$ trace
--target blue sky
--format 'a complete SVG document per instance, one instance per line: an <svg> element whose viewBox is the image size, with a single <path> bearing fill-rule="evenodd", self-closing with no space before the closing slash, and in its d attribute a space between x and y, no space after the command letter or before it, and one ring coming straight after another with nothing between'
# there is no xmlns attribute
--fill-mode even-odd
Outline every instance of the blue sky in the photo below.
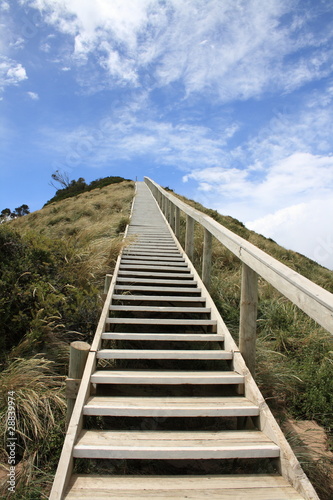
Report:
<svg viewBox="0 0 333 500"><path fill-rule="evenodd" d="M145 174L163 185L244 222L248 227L333 269L333 3L328 0L0 0L0 208L15 208L26 202L33 211L39 209L55 192L49 184L53 172L58 169L68 173L72 180L83 176L87 182L110 174L141 180Z"/></svg>

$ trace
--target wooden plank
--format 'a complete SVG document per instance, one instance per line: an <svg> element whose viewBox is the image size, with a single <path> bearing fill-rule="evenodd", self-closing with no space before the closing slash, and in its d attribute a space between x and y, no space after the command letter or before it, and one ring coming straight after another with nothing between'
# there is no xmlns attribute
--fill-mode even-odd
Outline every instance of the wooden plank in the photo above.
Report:
<svg viewBox="0 0 333 500"><path fill-rule="evenodd" d="M275 458L279 456L279 447L267 438L259 431L161 431L135 431L83 430L74 448L73 456L77 458L94 458L135 459L217 459L240 458Z"/></svg>
<svg viewBox="0 0 333 500"><path fill-rule="evenodd" d="M218 499L249 500L299 500L304 499L279 476L258 474L258 476L235 476L231 475L219 476L127 476L73 476L70 486L70 490L65 499L70 500L95 498L98 499L115 499L119 500L142 499L166 499L176 500L183 499L196 500L206 498Z"/></svg>
<svg viewBox="0 0 333 500"><path fill-rule="evenodd" d="M196 286L197 282L193 280L179 279L179 276L175 274L174 279L153 278L147 278L125 277L117 277L117 283L133 283L152 284L156 283L157 284L164 285L168 284L173 285Z"/></svg>
<svg viewBox="0 0 333 500"><path fill-rule="evenodd" d="M180 273L189 273L189 271L187 267L181 266L176 267L176 266L170 263L170 265L165 264L165 265L154 264L150 264L149 261L145 264L144 263L136 264L130 264L123 262L122 263L120 267L121 270L147 270L145 271L151 270L155 270L159 271L163 270L168 271L174 271Z"/></svg>
<svg viewBox="0 0 333 500"><path fill-rule="evenodd" d="M101 335L103 339L124 340L136 340L159 341L180 341L184 342L188 341L203 342L224 342L224 336L217 334L189 334L185 333L175 334L164 333L166 334L156 333L127 333L109 332L105 332Z"/></svg>
<svg viewBox="0 0 333 500"><path fill-rule="evenodd" d="M202 360L232 360L233 356L232 352L221 350L195 350L190 349L186 350L156 349L100 349L97 354L97 359L179 359Z"/></svg>
<svg viewBox="0 0 333 500"><path fill-rule="evenodd" d="M162 262L166 261L173 262L182 262L184 263L185 261L183 257L179 255L180 256L168 256L164 257L160 256L149 256L149 261L157 261ZM146 260L148 259L144 256L137 256L139 255L132 256L128 254L124 254L122 258L122 261L126 260L127 261L133 260L137 262L139 262L139 260Z"/></svg>
<svg viewBox="0 0 333 500"><path fill-rule="evenodd" d="M162 287L154 286L156 287L142 286L120 285L116 285L114 290L135 291L142 291L159 292L178 293L201 293L201 289L200 288L182 287Z"/></svg>
<svg viewBox="0 0 333 500"><path fill-rule="evenodd" d="M199 307L178 307L172 306L174 307L154 306L135 306L131 305L127 306L119 305L110 305L110 311L118 311L145 312L176 313L187 313L204 314L208 314L211 312L211 308Z"/></svg>
<svg viewBox="0 0 333 500"><path fill-rule="evenodd" d="M142 295L136 295L114 294L112 298L113 301L133 301L131 302L140 301L144 301L175 302L183 302L196 303L205 304L206 300L205 298L201 297L177 296L171 295L173 296L162 295L164 296Z"/></svg>
<svg viewBox="0 0 333 500"><path fill-rule="evenodd" d="M155 370L97 370L92 374L91 379L92 383L114 384L118 383L123 384L144 384L163 385L168 384L172 385L187 384L196 384L200 385L211 384L240 384L244 383L244 377L236 372L230 371L226 372L216 371L197 371L193 372L179 371Z"/></svg>
<svg viewBox="0 0 333 500"><path fill-rule="evenodd" d="M145 325L149 324L160 325L190 326L216 326L216 320L212 320L200 319L196 320L190 319L181 319L159 318L108 318L105 323L112 324L128 324Z"/></svg>
<svg viewBox="0 0 333 500"><path fill-rule="evenodd" d="M178 275L174 273L161 272L151 271L146 272L144 271L128 271L120 270L118 274L118 278L120 276L127 276L150 277L173 278ZM181 275L182 279L194 279L193 275L189 273L182 273Z"/></svg>
<svg viewBox="0 0 333 500"><path fill-rule="evenodd" d="M89 399L84 408L84 415L107 416L130 416L147 417L151 416L160 417L214 417L218 416L223 417L259 416L259 408L244 397L155 397L110 397L94 396Z"/></svg>
<svg viewBox="0 0 333 500"><path fill-rule="evenodd" d="M121 263L121 267L123 267L129 265L131 266L136 265L141 265L139 266L148 265L150 266L150 268L154 266L160 266L166 267L171 266L176 268L181 267L187 267L184 260L181 260L180 262L170 259L164 260L162 261L158 259L154 260L150 258L148 259L150 260L143 260L122 258Z"/></svg>

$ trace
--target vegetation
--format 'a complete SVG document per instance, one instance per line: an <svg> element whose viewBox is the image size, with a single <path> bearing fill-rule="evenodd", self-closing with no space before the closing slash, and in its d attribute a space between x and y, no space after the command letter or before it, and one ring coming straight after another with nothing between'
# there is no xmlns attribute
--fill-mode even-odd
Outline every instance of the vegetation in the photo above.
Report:
<svg viewBox="0 0 333 500"><path fill-rule="evenodd" d="M62 445L65 426L65 411L64 378L67 373L69 342L78 339L91 342L98 320L102 303L103 279L105 274L111 272L123 243L121 233L127 223L134 191L132 182L124 182L111 185L51 204L39 211L5 223L0 226L0 393L0 417L1 421L0 442L0 486L7 477L8 459L6 445L8 394L12 394L15 400L17 445L16 452L17 485L14 498L30 499L47 498L47 492L52 481ZM0 491L0 498L7 498L7 484Z"/></svg>
<svg viewBox="0 0 333 500"><path fill-rule="evenodd" d="M72 197L76 196L81 193L90 191L98 188L102 188L112 184L120 183L129 180L122 177L116 176L111 176L99 179L93 181L89 184L86 183L84 178L81 177L77 180L69 180L68 174L57 171L52 175L53 182L50 184L57 189L56 194L53 198L46 203L46 205ZM63 187L58 190L54 182L58 183Z"/></svg>
<svg viewBox="0 0 333 500"><path fill-rule="evenodd" d="M0 224L8 220L23 216L29 214L30 212L29 206L25 204L24 204L19 207L15 208L15 210L11 212L11 209L7 208L3 209L0 214Z"/></svg>

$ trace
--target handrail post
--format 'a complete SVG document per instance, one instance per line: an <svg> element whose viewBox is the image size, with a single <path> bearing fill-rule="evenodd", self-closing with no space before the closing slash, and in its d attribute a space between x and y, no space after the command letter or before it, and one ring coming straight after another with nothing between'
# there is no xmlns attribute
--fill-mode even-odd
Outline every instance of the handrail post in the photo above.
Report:
<svg viewBox="0 0 333 500"><path fill-rule="evenodd" d="M191 216L187 215L186 218L186 228L185 247L185 251L191 261L193 259L194 251L194 220Z"/></svg>
<svg viewBox="0 0 333 500"><path fill-rule="evenodd" d="M256 343L257 303L258 305L258 274L243 262L242 267L241 302L240 307L240 318L239 341L239 345L240 351L250 372L254 377L255 371Z"/></svg>
<svg viewBox="0 0 333 500"><path fill-rule="evenodd" d="M173 231L175 231L175 206L170 200L170 225Z"/></svg>
<svg viewBox="0 0 333 500"><path fill-rule="evenodd" d="M179 207L175 206L175 235L178 240L179 240L180 234L180 211Z"/></svg>
<svg viewBox="0 0 333 500"><path fill-rule="evenodd" d="M89 352L91 346L87 343L82 341L75 341L70 344L69 375L66 381L67 410L66 421L66 427L68 426L74 407L77 394L80 384Z"/></svg>
<svg viewBox="0 0 333 500"><path fill-rule="evenodd" d="M206 229L204 229L204 242L203 246L202 265L202 280L207 289L209 290L211 281L211 270L212 248L212 234Z"/></svg>

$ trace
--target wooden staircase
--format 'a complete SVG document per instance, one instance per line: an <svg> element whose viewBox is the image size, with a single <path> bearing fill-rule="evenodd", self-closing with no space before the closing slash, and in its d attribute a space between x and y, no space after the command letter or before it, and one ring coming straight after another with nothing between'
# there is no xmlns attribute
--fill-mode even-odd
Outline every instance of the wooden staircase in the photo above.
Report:
<svg viewBox="0 0 333 500"><path fill-rule="evenodd" d="M131 220L126 236L130 243L119 257L94 342L89 355L85 372L66 438L50 499L199 499L207 497L217 499L314 499L318 498L270 412L226 327L199 276L180 246L146 185L138 182ZM96 459L105 471L103 475L94 474Z"/></svg>

